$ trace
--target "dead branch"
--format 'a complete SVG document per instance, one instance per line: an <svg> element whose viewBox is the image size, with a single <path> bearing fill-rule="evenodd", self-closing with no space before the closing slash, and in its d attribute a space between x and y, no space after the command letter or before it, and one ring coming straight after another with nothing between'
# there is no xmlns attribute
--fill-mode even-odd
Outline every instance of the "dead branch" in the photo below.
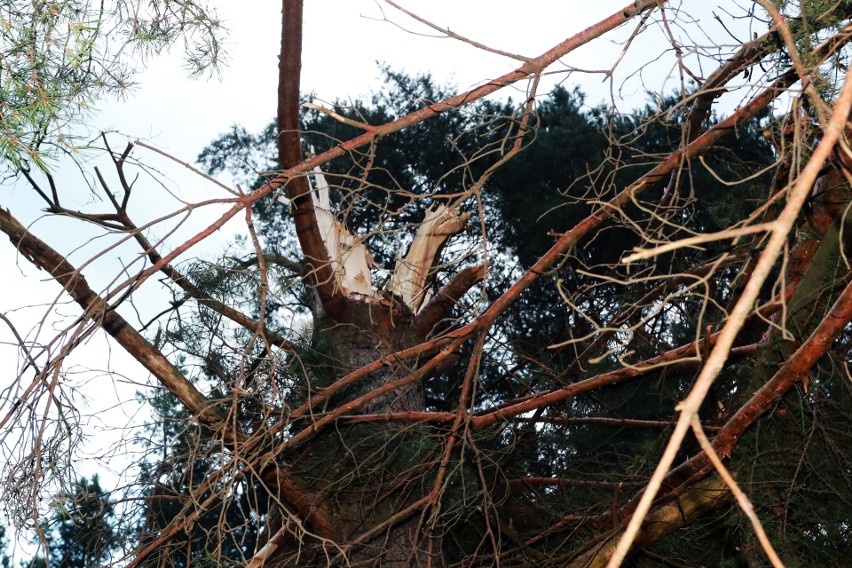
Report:
<svg viewBox="0 0 852 568"><path fill-rule="evenodd" d="M487 264L482 264L466 268L456 274L422 309L415 318L412 326L417 334L425 337L456 304L474 285L483 281L486 274Z"/></svg>
<svg viewBox="0 0 852 568"><path fill-rule="evenodd" d="M649 545L680 528L684 527L713 509L729 503L732 497L724 481L717 474L699 483L676 499L661 504L653 509L648 515L635 539L635 546L641 548ZM612 559L621 532L617 532L587 552L583 553L566 565L572 568L603 568Z"/></svg>
<svg viewBox="0 0 852 568"><path fill-rule="evenodd" d="M83 276L60 254L32 234L7 211L0 209L0 230L7 234L15 247L33 264L49 273L83 309L83 318L94 322L101 327L158 379L166 388L170 390L199 421L227 438L229 430L225 418L215 406L210 403L182 373L146 340L103 299L91 289Z"/></svg>
<svg viewBox="0 0 852 568"><path fill-rule="evenodd" d="M785 244L789 233L806 199L826 160L845 130L852 105L852 75L847 75L842 92L836 103L831 119L825 128L824 135L809 161L799 176L785 207L776 220L769 240L741 296L722 331L690 394L678 407L681 413L675 430L622 539L609 564L613 568L620 566L630 547L674 458L692 419L697 413L713 381L721 370L737 335L763 284Z"/></svg>

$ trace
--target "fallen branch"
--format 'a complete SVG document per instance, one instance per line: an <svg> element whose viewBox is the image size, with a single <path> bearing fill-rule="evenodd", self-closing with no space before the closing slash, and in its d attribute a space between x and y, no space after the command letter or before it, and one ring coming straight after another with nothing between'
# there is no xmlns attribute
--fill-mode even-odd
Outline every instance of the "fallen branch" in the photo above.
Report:
<svg viewBox="0 0 852 568"><path fill-rule="evenodd" d="M648 514L639 532L635 535L635 544L639 547L647 546L661 539L665 536L687 525L708 512L729 502L732 496L725 483L717 474L699 483L677 498L659 505ZM603 568L611 559L615 551L621 531L617 533L567 564L565 568Z"/></svg>
<svg viewBox="0 0 852 568"><path fill-rule="evenodd" d="M806 341L787 359L785 364L724 424L712 441L712 445L717 454L723 457L730 456L735 445L745 431L761 416L778 402L789 389L806 378L816 364L825 354L843 330L852 320L852 277L850 281L829 311ZM710 464L706 455L702 453L691 458L670 472L663 483L667 487L676 487L702 474Z"/></svg>
<svg viewBox="0 0 852 568"><path fill-rule="evenodd" d="M175 395L192 415L201 423L226 437L230 437L230 429L225 416L169 361L140 334L102 298L92 290L83 276L59 253L31 233L8 212L0 207L0 230L8 235L13 245L34 265L48 272L83 310L82 318L90 320L101 327Z"/></svg>
<svg viewBox="0 0 852 568"><path fill-rule="evenodd" d="M800 175L788 197L787 204L776 220L767 244L740 298L735 306L691 392L677 408L681 413L674 431L657 467L619 545L608 566L614 568L619 567L626 555L678 451L693 417L697 415L700 407L715 378L723 367L735 339L754 303L779 254L787 243L788 236L809 193L823 166L845 129L852 105L852 74L847 73L846 81L836 103L831 119L826 126L823 137Z"/></svg>

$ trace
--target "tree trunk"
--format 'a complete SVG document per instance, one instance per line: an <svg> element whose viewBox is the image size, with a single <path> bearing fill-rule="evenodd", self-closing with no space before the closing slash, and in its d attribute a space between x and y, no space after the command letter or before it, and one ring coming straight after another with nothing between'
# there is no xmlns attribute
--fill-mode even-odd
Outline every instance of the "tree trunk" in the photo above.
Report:
<svg viewBox="0 0 852 568"><path fill-rule="evenodd" d="M334 543L314 539L306 548L291 543L262 566L297 566L345 563L341 555L336 562L330 559L345 551L347 561L353 565L400 567L443 565L438 557L429 561L416 515L388 523L392 516L422 498L432 488L425 476L434 444L425 426L400 427L394 423L377 422L357 424L334 423L317 433L307 442L288 451L285 458L295 474L328 510ZM313 343L315 359L307 370L322 388L350 373L424 339L413 332L411 311L399 301L380 302L370 298L346 299L345 308L333 315L327 313L316 319ZM355 411L359 414L382 414L426 410L422 382L416 381L368 400ZM384 367L332 397L317 412L332 410L412 372L412 367L399 364ZM276 514L271 534L281 529L284 515ZM351 543L367 532L372 536L349 549ZM297 538L309 543L311 538L304 533Z"/></svg>

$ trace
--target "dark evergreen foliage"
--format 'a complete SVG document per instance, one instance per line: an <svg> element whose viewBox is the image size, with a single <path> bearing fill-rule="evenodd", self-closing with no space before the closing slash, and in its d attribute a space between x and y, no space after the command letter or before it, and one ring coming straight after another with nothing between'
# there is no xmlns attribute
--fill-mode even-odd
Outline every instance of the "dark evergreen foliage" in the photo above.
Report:
<svg viewBox="0 0 852 568"><path fill-rule="evenodd" d="M8 543L6 535L6 527L1 525L0 526L0 567L5 568L11 568L12 564L12 560L8 553Z"/></svg>
<svg viewBox="0 0 852 568"><path fill-rule="evenodd" d="M618 262L623 251L648 244L630 223L647 220L654 205L669 191L677 202L671 217L658 225L668 239L721 230L747 215L769 189L771 172L732 187L723 183L767 168L778 158L761 133L770 117L763 115L731 133L701 161L688 162L672 187L654 187L606 224L595 239L572 251L555 271L518 300L488 337L479 384L482 407L579 381L688 343L719 319L730 296L732 270L720 269L706 282L671 276L700 267L730 241L660 255L640 277ZM664 425L694 380L694 370L673 370L580 395L520 421L476 432L477 466L457 451L451 458L440 517L435 522L445 525L444 559L457 563L488 548L488 526L500 522L520 543L579 513L591 521L541 539L537 546L551 558L568 553L606 526L613 503L624 503L648 479L670 431ZM654 102L631 116L610 116L605 108L588 108L580 91L558 88L538 103L537 125L525 141L526 149L490 180L484 193L486 224L504 259L516 258L515 272L529 267L561 233L591 212L590 197L606 200L680 144L685 108L677 96ZM750 492L783 555L807 565L829 565L848 554L850 495L847 456L848 389L838 388L836 370L826 368L807 393L795 391L753 434L731 463ZM463 112L447 113L324 166L344 223L365 238L379 265L390 267L428 203L448 199L497 160L492 153L516 127L513 102L485 101ZM294 408L339 375L320 333L302 337L301 351L280 365L270 365L264 348L243 330L220 342L219 317L202 309L196 318L171 330L167 339L196 357L197 377L230 409L230 392L255 393L241 398L238 415L246 432L262 431L281 419L265 412L264 391L287 391ZM305 477L319 484L351 469L349 483L382 487L393 476L432 462L430 437L446 431L439 425L396 432L374 426L338 424L337 435L316 441L309 459L299 462L300 446L283 454ZM188 490L223 467L199 426L192 426L169 395L157 395L153 402L164 427L149 443L158 444L143 472L146 501L139 535L154 534L182 510ZM182 550L177 566L250 557L267 522L269 498L259 471L246 475L223 475L213 488L229 496L211 506L173 543ZM688 530L658 542L635 566L652 566L662 557L689 565L737 566L760 562L751 530L737 510L725 506ZM198 159L210 173L228 172L257 186L276 168L273 126L254 136L238 126L212 143ZM359 123L381 124L447 95L426 76L412 77L386 70L387 86L370 100L334 109ZM192 276L215 297L252 298L256 275L233 258L197 267ZM701 417L709 427L721 424L750 390L752 360L731 366L717 382ZM265 244L284 256L298 254L286 203L273 199L256 205ZM291 266L272 263L271 271L287 294L267 305L270 321L286 322L309 313L311 295L299 287ZM359 129L313 110L303 113L306 151L320 151L360 133ZM426 383L427 410L448 411L458 397L463 372L450 367ZM234 384L243 352L227 345L253 345L252 384ZM590 417L658 421L658 429L581 421ZM593 333L610 324L614 330L579 362L577 356L591 344ZM477 246L478 210L458 250ZM561 486L541 487L517 483L526 477L562 479ZM489 294L501 293L512 274L508 271L491 279ZM667 302L641 300L659 286L670 291ZM748 244L731 248L740 263L749 258ZM694 439L681 450L680 463L698 451ZM779 456L752 465L754 452ZM330 409L352 397L345 393L325 405ZM488 494L494 511L480 508L483 493ZM419 482L429 486L428 467ZM469 359L468 345L457 356ZM284 429L302 429L299 420ZM345 501L346 488L334 488Z"/></svg>
<svg viewBox="0 0 852 568"><path fill-rule="evenodd" d="M44 523L43 532L47 538L48 559L36 558L33 562L33 566L43 566L51 568L96 568L110 563L118 547L115 539L117 535L113 526L114 516L114 506L110 501L110 495L101 487L97 474L90 479L81 478L67 493L63 493L55 502L52 508L52 516Z"/></svg>

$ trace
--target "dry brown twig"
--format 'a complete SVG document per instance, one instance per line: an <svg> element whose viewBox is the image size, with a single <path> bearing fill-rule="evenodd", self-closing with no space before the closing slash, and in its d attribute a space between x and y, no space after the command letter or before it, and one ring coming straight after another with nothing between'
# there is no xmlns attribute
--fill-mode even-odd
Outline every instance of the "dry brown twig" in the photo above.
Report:
<svg viewBox="0 0 852 568"><path fill-rule="evenodd" d="M814 366L815 343L833 338L822 325L806 343L809 367L786 366L745 406L714 411L700 427L696 413L722 364L755 356L762 346L752 337L733 347L739 328L758 335L772 325L786 330L786 302L799 281L782 278L771 302L754 310L757 291L780 254L812 180L837 137L837 115L826 127L819 149L800 176L779 219L769 217L786 193L782 178L756 209L722 225L729 228L706 234L678 218L692 205L690 160L719 148L720 140L756 116L803 76L800 63L703 134L700 123L736 73L750 69L775 47L765 36L743 45L709 77L696 94L656 117L665 123L677 112L686 112L679 147L666 155L643 154L651 170L628 185L609 186L623 171L631 140L613 138L609 165L587 175L577 200L585 217L569 230L555 233L556 242L489 304L467 295L486 278L490 260L504 260L488 244L495 230L486 224L484 192L500 167L519 156L537 127L533 105L542 75L563 55L633 18L640 19L610 71L617 69L660 2L637 2L535 58L517 57L524 63L514 72L376 127L311 103L303 105L364 133L304 160L298 118L298 80L301 48L301 1L287 0L283 29L279 125L282 172L256 191L208 201L228 208L219 219L163 255L167 237L149 241L143 232L172 216L138 227L126 212L131 187L122 168L130 153L111 153L125 195L114 196L100 170L95 177L115 209L106 213L71 211L60 205L56 185L35 188L55 214L65 214L136 240L150 265L97 292L85 283L76 267L5 214L2 228L37 266L49 271L82 306L83 315L68 332L70 338L23 396L62 396L59 365L63 357L101 326L144 361L155 378L175 393L188 412L211 432L208 446L189 458L214 459L213 471L178 497L180 513L153 531L128 562L140 566L243 484L258 481L281 512L282 523L269 522L249 567L272 563L288 546L350 562L376 560L391 547L398 566L439 558L442 533L465 515L450 504L459 471L471 477L476 503L470 514L483 523L481 547L498 559L516 557L556 566L593 559L596 566L614 549L611 566L621 561L643 518L671 522L676 505L653 500L661 485L667 498L696 497L672 527L724 502L729 488L742 504L768 554L772 549L744 495L719 459L729 456L737 437L792 380ZM450 192L421 195L406 187L398 193L411 203L434 197L481 215L478 239L464 234L464 262L441 262L436 250L419 260L407 256L411 294L393 279L383 296L368 275L357 294L347 294L340 272L343 253L333 251L328 233L318 229L320 216L357 245L359 235L346 227L361 200L387 220L400 213L368 194L395 188L375 188L371 177L383 137L462 106L519 81L530 81L524 102L501 119L510 124L500 139L465 155L457 138L450 143L464 160L437 183L459 174L464 181ZM579 427L639 428L664 434L674 425L669 446L637 509L619 504L624 488L644 483L643 473L593 480L558 470L508 480L480 436L521 437L540 428L558 435ZM302 278L318 331L330 337L340 329L357 326L368 349L349 357L333 351L328 382L314 384L304 347L275 332L269 300L275 298L276 264L254 226L253 205L287 185L307 268L288 266ZM115 310L157 271L171 279L170 288L209 307L213 322L198 328L232 357L229 366L209 367L226 387L223 398L206 397L183 369L169 368L159 336L150 346ZM297 469L321 442L341 437L340 456L359 451L341 435L354 423L396 432L426 430L436 447L388 484L360 490L369 519L347 524L344 493L359 471L333 481L334 488L310 486ZM237 272L251 316L201 293L173 263L239 213L244 214L250 260L228 260L214 269ZM667 373L687 375L704 360L705 364L677 419L637 420L598 401L605 389L642 377L667 380ZM551 275L570 318L588 316L563 344L526 346L502 328L525 293ZM576 486L609 491L600 515L554 508L553 526L525 533L507 521L503 509L515 491L537 491L538 485L565 492ZM651 259L674 268L634 266L639 272L625 273L617 257L597 264L582 257L612 227L626 228L634 241L660 245L623 258L622 263ZM347 201L339 208L317 201L319 165L344 155L355 167L338 179ZM731 253L697 250L697 245L767 233L769 245L754 263L745 244ZM449 399L416 406L403 397L445 372L452 382ZM669 459L690 427L706 452L687 461L660 484ZM604 529L571 554L542 552L548 540L560 540L579 526ZM755 181L765 172L796 168L785 149L775 163L735 182ZM677 317L695 326L686 340L660 338ZM446 277L437 295L424 299L430 275L476 262ZM461 229L463 213L455 211L445 234L430 242L438 249ZM712 288L738 270L748 282L743 291L733 285L719 293ZM816 53L822 59L848 39L848 27ZM221 541L228 521L222 512L217 529L205 529L207 542ZM240 422L240 404L258 403L258 420ZM511 57L413 16L424 24L481 49ZM675 51L677 22L664 13L662 23ZM645 204L639 196L664 184L661 202ZM793 250L789 255L803 273L813 256ZM639 542L643 547L664 533L642 529ZM850 105L848 79L834 115ZM846 292L828 314L845 317ZM290 376L289 368L302 365L306 387ZM621 365L596 374L591 364L610 361ZM620 542L612 538L631 511L633 515ZM266 386L254 390L246 381L262 373ZM593 402L599 411L575 414L575 407ZM187 313L182 301L170 311L177 319ZM388 237L381 226L360 237ZM283 364L275 348L293 349ZM795 132L796 143L804 149L806 132ZM639 362L631 363L634 350L646 349ZM27 351L29 365L39 365L38 356ZM691 73L677 52L682 75ZM715 466L720 476L701 480ZM226 334L235 328L242 335L235 341ZM185 202L181 211L190 212L198 205ZM405 328L410 336L393 335L396 328ZM724 178L702 161L723 186ZM711 443L703 431L719 432ZM461 301L464 313L452 313Z"/></svg>
<svg viewBox="0 0 852 568"><path fill-rule="evenodd" d="M608 565L613 568L621 565L653 501L690 425L715 378L722 368L737 334L753 305L761 287L785 245L788 236L811 189L825 162L845 130L852 105L852 72L848 74L829 121L824 129L823 137L796 182L788 197L787 204L776 220L768 242L739 300L730 315L690 394L677 408L681 413L674 431L622 538Z"/></svg>

